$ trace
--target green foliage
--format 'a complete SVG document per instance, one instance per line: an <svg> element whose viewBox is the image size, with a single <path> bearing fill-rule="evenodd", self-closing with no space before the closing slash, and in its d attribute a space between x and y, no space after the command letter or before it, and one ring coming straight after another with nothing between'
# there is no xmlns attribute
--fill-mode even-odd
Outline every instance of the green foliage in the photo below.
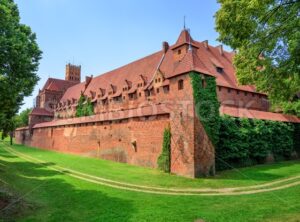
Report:
<svg viewBox="0 0 300 222"><path fill-rule="evenodd" d="M0 98L0 129L6 133L9 131L13 130L13 119L22 104L23 98L30 95L39 79L36 73L38 69L39 61L41 58L41 53L36 42L36 35L31 31L30 27L20 23L20 18L17 6L13 0L1 0L0 3Z"/></svg>
<svg viewBox="0 0 300 222"><path fill-rule="evenodd" d="M237 50L234 62L237 72L237 76L240 84L255 85L259 91L267 93L274 108L281 108L287 113L295 114L300 116L300 105L299 101L300 83L300 28L300 20L299 16L300 4L300 0L268 0L264 1L258 0L218 0L221 6L219 10L216 14L216 29L220 34L219 40Z"/></svg>
<svg viewBox="0 0 300 222"><path fill-rule="evenodd" d="M76 108L76 117L89 116L94 115L93 106L93 104L92 104L90 99L88 98L87 100L83 94L82 93L79 99L78 104Z"/></svg>
<svg viewBox="0 0 300 222"><path fill-rule="evenodd" d="M196 115L200 120L204 127L209 137L215 146L218 144L219 136L220 123L220 119L219 110L220 104L217 97L216 86L216 81L214 77L206 76L193 72L190 74L193 90L193 94L195 102Z"/></svg>
<svg viewBox="0 0 300 222"><path fill-rule="evenodd" d="M297 124L295 124L294 127L295 127L294 132L294 148L300 157L300 123Z"/></svg>
<svg viewBox="0 0 300 222"><path fill-rule="evenodd" d="M227 116L222 116L221 119L220 140L219 145L216 150L216 157L217 169L225 169L233 167L252 165L258 163L263 163L268 155L273 154L276 160L280 160L284 158L289 158L294 150L295 150L294 145L297 140L296 136L294 136L295 128L293 124L281 122L272 121L256 120L235 118Z"/></svg>
<svg viewBox="0 0 300 222"><path fill-rule="evenodd" d="M30 108L26 109L19 114L15 116L14 121L15 119L15 127L23 127L28 126L29 122L29 114L31 113L32 109L28 109Z"/></svg>
<svg viewBox="0 0 300 222"><path fill-rule="evenodd" d="M162 151L161 155L158 158L157 165L158 163L158 168L165 172L170 172L170 158L171 140L171 133L170 128L166 128L164 132L163 142Z"/></svg>

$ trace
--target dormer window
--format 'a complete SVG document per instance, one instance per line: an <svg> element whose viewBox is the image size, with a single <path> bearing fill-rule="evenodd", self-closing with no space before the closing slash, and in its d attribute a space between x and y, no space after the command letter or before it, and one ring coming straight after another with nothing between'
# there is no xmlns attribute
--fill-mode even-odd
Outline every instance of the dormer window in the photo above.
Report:
<svg viewBox="0 0 300 222"><path fill-rule="evenodd" d="M178 51L178 55L180 55L182 52L180 48Z"/></svg>
<svg viewBox="0 0 300 222"><path fill-rule="evenodd" d="M216 67L216 71L221 74L223 73L223 68L221 67Z"/></svg>

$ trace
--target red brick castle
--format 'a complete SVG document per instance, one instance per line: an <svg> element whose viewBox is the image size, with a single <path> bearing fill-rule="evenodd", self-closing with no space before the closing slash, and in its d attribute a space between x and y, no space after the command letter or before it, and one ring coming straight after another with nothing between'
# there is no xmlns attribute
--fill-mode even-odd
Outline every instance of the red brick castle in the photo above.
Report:
<svg viewBox="0 0 300 222"><path fill-rule="evenodd" d="M165 128L170 127L172 136L171 141L171 172L181 175L192 177L214 173L215 158L214 153L214 147L208 137L201 122L195 114L195 102L193 96L193 89L191 85L190 72L195 72L202 76L211 76L216 78L218 99L221 104L220 113L237 117L241 117L293 122L300 122L297 117L268 112L269 106L267 95L256 92L255 87L247 85L243 86L238 85L232 61L235 53L225 51L222 46L214 47L209 45L207 41L200 42L193 40L188 31L184 28L174 46L163 41L161 50L153 54L114 70L96 77L86 77L85 82L80 82L81 68L68 64L66 68L66 80L49 79L38 95L36 105L31 114L29 127L18 129L16 133L17 141L31 146L85 155L143 166L152 167L157 167L157 159L162 150L163 134ZM75 117L79 99L82 95L92 102L94 115L86 117Z"/></svg>

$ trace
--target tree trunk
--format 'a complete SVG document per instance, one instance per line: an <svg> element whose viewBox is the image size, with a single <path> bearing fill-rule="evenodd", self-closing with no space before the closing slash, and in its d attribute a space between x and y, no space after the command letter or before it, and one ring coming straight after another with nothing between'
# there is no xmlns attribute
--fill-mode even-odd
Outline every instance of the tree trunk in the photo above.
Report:
<svg viewBox="0 0 300 222"><path fill-rule="evenodd" d="M10 145L13 145L13 132L10 132Z"/></svg>

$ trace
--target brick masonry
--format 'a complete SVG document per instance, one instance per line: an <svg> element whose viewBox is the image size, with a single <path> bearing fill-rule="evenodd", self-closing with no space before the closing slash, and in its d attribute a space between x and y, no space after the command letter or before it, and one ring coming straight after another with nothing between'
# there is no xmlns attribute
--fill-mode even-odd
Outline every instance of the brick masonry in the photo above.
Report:
<svg viewBox="0 0 300 222"><path fill-rule="evenodd" d="M156 168L157 166L157 159L161 152L163 140L163 133L165 128L170 127L172 136L171 141L171 172L180 175L191 177L197 177L203 175L207 175L214 170L214 148L211 144L200 122L195 117L194 106L190 81L190 78L188 74L170 79L169 90L177 91L177 94L172 93L166 94L153 100L148 102L154 104L163 104L164 114L157 114L157 105L153 105L152 114L141 112L138 117L131 117L122 115L118 120L92 121L85 123L73 124L74 119L68 124L46 127L39 127L39 125L31 129L21 129L16 131L16 139L18 143L25 144L30 146L70 153L78 154L142 166ZM178 91L178 81L183 80L184 89ZM118 116L116 112L113 116Z"/></svg>

